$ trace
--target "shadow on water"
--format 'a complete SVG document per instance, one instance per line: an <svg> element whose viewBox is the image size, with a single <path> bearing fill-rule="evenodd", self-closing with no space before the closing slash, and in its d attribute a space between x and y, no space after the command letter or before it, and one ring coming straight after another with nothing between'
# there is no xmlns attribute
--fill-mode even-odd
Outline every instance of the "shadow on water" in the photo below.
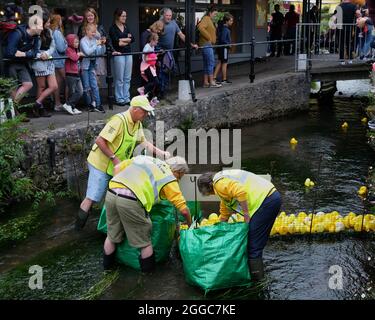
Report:
<svg viewBox="0 0 375 320"><path fill-rule="evenodd" d="M375 243L373 238L364 238L347 235L332 237L311 238L295 237L288 239L271 238L264 252L264 256L267 279L261 286L247 288L235 288L211 292L206 295L199 289L185 283L183 267L173 249L169 260L158 267L153 275L145 275L126 267L121 266L116 274L105 277L101 271L101 258L103 237L94 230L98 215L92 217L86 230L78 234L73 231L73 219L78 203L62 202L51 213L51 225L46 227L37 235L26 242L4 252L0 266L0 297L26 299L72 299L87 298L112 299L358 299L374 297L375 265ZM242 130L242 166L258 174L271 173L274 183L283 196L283 209L288 213L309 212L315 207L315 211L331 211L336 210L345 215L350 211L360 213L364 212L364 205L357 195L358 188L365 183L368 167L374 163L375 156L366 143L366 131L360 120L364 115L357 100L336 99L333 109L322 108L312 101L310 112L301 115L254 124ZM31 291L28 287L28 269L33 263L45 267L45 289ZM339 267L343 276L343 288L336 291L329 286L332 268ZM303 184L307 176L318 183L312 191L305 190ZM294 150L290 147L289 140L294 136L299 142ZM341 124L345 121L349 123L349 129L343 132Z"/></svg>

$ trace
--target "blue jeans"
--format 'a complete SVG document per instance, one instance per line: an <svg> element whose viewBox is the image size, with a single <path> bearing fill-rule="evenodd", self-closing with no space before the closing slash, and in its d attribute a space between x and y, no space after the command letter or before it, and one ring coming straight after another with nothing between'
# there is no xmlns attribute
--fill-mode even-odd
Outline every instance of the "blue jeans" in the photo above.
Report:
<svg viewBox="0 0 375 320"><path fill-rule="evenodd" d="M81 76L85 100L86 100L86 104L89 105L94 101L96 102L96 106L100 106L101 105L101 101L97 81L95 70L95 66L96 66L95 60L91 60L90 62L89 69L87 70L82 70Z"/></svg>
<svg viewBox="0 0 375 320"><path fill-rule="evenodd" d="M215 60L214 51L211 44L205 44L203 50L202 49L203 61L203 67L204 75L207 75L212 76L214 72L215 64Z"/></svg>
<svg viewBox="0 0 375 320"><path fill-rule="evenodd" d="M254 214L251 219L249 224L248 241L248 259L253 259L262 257L264 247L265 247L269 237L269 235L275 220L280 210L282 201L281 200L281 196L279 192L275 190L270 196L265 199L260 207Z"/></svg>
<svg viewBox="0 0 375 320"><path fill-rule="evenodd" d="M363 33L364 38L362 39L365 39L361 41L364 41L363 47L361 51L361 56L366 56L370 54L370 49L373 38L372 33L373 27L372 25L368 25L368 31L365 33Z"/></svg>
<svg viewBox="0 0 375 320"><path fill-rule="evenodd" d="M159 75L160 89L160 93L163 95L167 89L169 84L169 73L167 73L162 70L160 70Z"/></svg>
<svg viewBox="0 0 375 320"><path fill-rule="evenodd" d="M125 103L130 101L130 95L129 91L130 87L132 72L133 58L130 54L126 56L114 56L114 74L115 90L115 94L116 102L121 103Z"/></svg>

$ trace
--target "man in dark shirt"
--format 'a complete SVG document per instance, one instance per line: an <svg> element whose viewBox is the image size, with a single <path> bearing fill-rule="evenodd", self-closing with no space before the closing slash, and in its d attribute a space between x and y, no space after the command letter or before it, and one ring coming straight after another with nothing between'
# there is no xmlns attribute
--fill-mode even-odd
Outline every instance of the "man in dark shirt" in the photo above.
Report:
<svg viewBox="0 0 375 320"><path fill-rule="evenodd" d="M349 59L349 63L351 63L353 49L354 47L354 40L352 36L355 26L355 22L356 6L349 0L344 0L339 6L341 6L343 19L342 24L344 25L340 25L341 22L339 20L337 27L339 30L339 50L340 60ZM341 62L344 64L345 62Z"/></svg>
<svg viewBox="0 0 375 320"><path fill-rule="evenodd" d="M287 55L294 54L295 52L295 43L293 40L295 40L296 34L296 24L299 23L300 18L299 14L295 12L295 7L294 5L290 5L289 13L288 11L285 16L286 33L285 37L287 40L291 40L291 41L285 44L284 49L284 54ZM289 51L292 46L292 52Z"/></svg>
<svg viewBox="0 0 375 320"><path fill-rule="evenodd" d="M280 5L276 4L274 7L275 12L273 13L272 14L272 19L270 25L270 40L273 41L281 40L282 34L282 27L284 23L284 16L280 11ZM272 43L271 46L271 57L275 56L276 47L276 43ZM277 44L277 57L279 57L281 53L282 47L282 43L280 42L278 43Z"/></svg>

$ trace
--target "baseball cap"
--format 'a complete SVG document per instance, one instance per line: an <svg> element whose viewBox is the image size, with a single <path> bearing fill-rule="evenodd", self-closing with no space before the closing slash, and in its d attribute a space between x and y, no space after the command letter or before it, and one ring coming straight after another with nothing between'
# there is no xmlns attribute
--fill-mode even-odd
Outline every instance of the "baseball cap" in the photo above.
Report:
<svg viewBox="0 0 375 320"><path fill-rule="evenodd" d="M149 100L143 95L139 95L134 97L133 97L130 102L130 106L133 107L139 107L146 111L150 112L154 111L154 109L150 104Z"/></svg>

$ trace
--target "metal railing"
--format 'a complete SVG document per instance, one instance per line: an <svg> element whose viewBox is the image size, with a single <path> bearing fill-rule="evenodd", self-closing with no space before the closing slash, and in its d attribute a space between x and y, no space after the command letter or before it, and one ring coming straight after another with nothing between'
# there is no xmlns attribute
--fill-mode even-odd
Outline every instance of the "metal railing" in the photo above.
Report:
<svg viewBox="0 0 375 320"><path fill-rule="evenodd" d="M139 51L127 53L115 54L114 53L111 46L107 45L105 54L83 57L83 59L102 58L106 59L107 74L106 76L108 105L110 110L113 110L114 94L113 87L113 83L112 60L118 56L125 56L129 55L136 56L141 56L148 53ZM292 43L296 40L289 40L255 41L255 37L252 37L251 41L247 42L233 43L229 45L215 45L209 46L214 49L226 47L246 46L250 47L248 59L249 58L250 65L249 76L250 83L253 83L255 79L255 63L256 59L255 54L255 47L258 45L267 46L271 44L284 43L282 44ZM194 87L192 83L192 77L190 73L191 67L191 61L185 61L185 78L190 81L191 95L194 102L196 101ZM1 63L32 61L43 60L39 58L30 59L32 58L20 58L8 59L2 59ZM167 52L177 52L189 50L192 52L194 49L190 47L153 51L157 54L163 54ZM67 56L61 56L59 57L52 57L43 61L52 60L64 60L68 58ZM197 50L203 49L206 47L198 47Z"/></svg>
<svg viewBox="0 0 375 320"><path fill-rule="evenodd" d="M342 64L351 63L354 58L358 58L365 61L372 58L373 34L373 25L359 27L356 23L348 24L343 24L345 23L330 25L327 23L297 23L295 45L295 71L301 71L298 62L302 60L306 61L306 65L307 69L311 69L313 61L332 61L341 62Z"/></svg>

